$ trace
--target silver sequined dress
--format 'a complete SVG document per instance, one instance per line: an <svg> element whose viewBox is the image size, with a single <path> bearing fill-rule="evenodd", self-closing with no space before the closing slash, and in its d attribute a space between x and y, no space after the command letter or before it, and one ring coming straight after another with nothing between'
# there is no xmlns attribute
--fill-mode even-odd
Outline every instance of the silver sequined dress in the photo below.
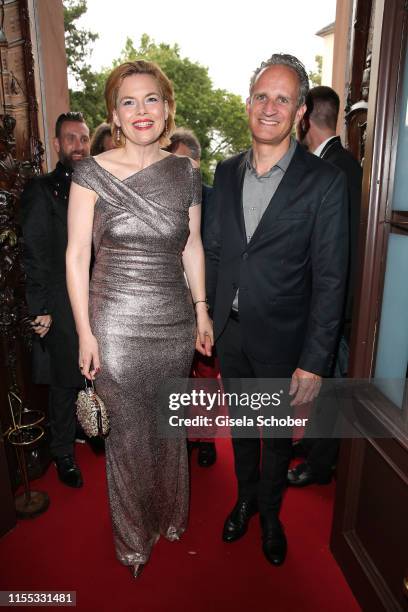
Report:
<svg viewBox="0 0 408 612"><path fill-rule="evenodd" d="M199 173L187 158L171 155L123 180L117 179L90 157L78 162L72 181L98 194L94 215L93 236L95 259L90 288L90 318L92 330L98 341L101 359L101 372L97 379L97 391L105 402L110 416L111 431L106 441L106 465L110 505L117 556L122 563L129 565L147 561L152 547L161 534L171 540L177 539L186 527L188 508L188 469L185 440L179 439L160 439L156 433L157 391L161 382L167 378L188 376L194 352L195 336L195 319L190 294L184 278L181 257L188 235L189 207L201 202L201 182Z"/></svg>

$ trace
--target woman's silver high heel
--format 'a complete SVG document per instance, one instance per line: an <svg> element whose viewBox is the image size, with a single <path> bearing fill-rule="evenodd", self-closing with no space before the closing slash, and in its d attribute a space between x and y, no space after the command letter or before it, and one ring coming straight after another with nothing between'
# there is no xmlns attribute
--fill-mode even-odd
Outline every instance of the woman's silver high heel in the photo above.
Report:
<svg viewBox="0 0 408 612"><path fill-rule="evenodd" d="M129 567L134 578L138 578L142 572L145 566L145 564L144 563L140 563L138 564L130 565Z"/></svg>

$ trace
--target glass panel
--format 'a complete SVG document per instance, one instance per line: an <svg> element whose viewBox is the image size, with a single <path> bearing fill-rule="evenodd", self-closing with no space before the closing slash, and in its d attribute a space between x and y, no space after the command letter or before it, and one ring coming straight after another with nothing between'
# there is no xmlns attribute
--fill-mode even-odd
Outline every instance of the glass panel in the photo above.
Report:
<svg viewBox="0 0 408 612"><path fill-rule="evenodd" d="M402 86L402 100L400 114L400 118L398 140L397 157L395 171L394 193L393 197L392 208L394 210L408 211L408 174L407 170L408 148L408 47L407 45Z"/></svg>
<svg viewBox="0 0 408 612"><path fill-rule="evenodd" d="M376 384L387 397L399 407L402 408L405 379L407 375L408 353L408 236L394 234L390 234L389 238L383 298L377 352L375 374Z"/></svg>

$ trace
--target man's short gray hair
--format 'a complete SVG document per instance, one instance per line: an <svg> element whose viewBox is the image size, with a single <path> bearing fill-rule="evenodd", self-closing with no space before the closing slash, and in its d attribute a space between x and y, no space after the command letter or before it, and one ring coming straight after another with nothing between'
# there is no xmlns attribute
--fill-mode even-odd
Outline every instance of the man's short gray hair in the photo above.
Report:
<svg viewBox="0 0 408 612"><path fill-rule="evenodd" d="M265 69L274 65L283 65L288 67L295 71L299 80L299 93L297 105L299 107L305 103L309 88L309 79L304 66L302 62L295 57L289 54L279 53L275 53L267 60L262 62L260 66L255 71L252 76L250 83L250 94L251 96L256 81L260 73Z"/></svg>
<svg viewBox="0 0 408 612"><path fill-rule="evenodd" d="M191 158L196 161L199 161L201 157L201 147L199 142L193 131L185 128L177 128L170 137L170 144L166 150L172 152L176 151L180 144L184 144L191 152Z"/></svg>

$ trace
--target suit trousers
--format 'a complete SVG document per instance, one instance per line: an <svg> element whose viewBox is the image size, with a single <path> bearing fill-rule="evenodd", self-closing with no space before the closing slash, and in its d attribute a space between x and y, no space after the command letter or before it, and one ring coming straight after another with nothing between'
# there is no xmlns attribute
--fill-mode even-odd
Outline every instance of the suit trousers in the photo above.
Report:
<svg viewBox="0 0 408 612"><path fill-rule="evenodd" d="M318 479L323 479L330 478L332 474L333 468L336 464L340 445L340 440L334 437L329 438L313 437L306 437L310 434L309 427L307 427L305 437L302 441L302 445L305 449L307 454L307 461L311 468L313 475ZM349 346L348 342L344 336L341 336L336 358L335 368L333 374L334 378L346 378L348 369L349 359ZM337 412L334 410L331 411L326 408L325 413L322 418L322 423L318 423L318 427L322 428L328 435L334 431L337 420Z"/></svg>
<svg viewBox="0 0 408 612"><path fill-rule="evenodd" d="M330 478L333 472L333 468L336 464L340 443L339 439L331 439L321 438L316 439L311 438L302 440L302 445L305 449L307 454L307 461L311 468L314 477L318 479L323 479Z"/></svg>
<svg viewBox="0 0 408 612"><path fill-rule="evenodd" d="M232 428L232 440L234 453L235 471L238 483L238 499L257 499L261 516L276 516L279 512L287 480L287 472L291 457L291 431L288 427L288 437L262 437L258 428L252 433L258 437L247 438L238 436L245 433L241 430ZM242 345L241 328L240 322L230 318L217 343L222 378L289 378L288 367L280 369L273 365L261 363L246 353ZM224 389L228 391L228 381L224 381ZM232 407L229 408L230 416L234 415Z"/></svg>
<svg viewBox="0 0 408 612"><path fill-rule="evenodd" d="M69 454L73 454L75 436L76 432L76 408L75 404L79 389L76 387L60 387L51 385L49 389L49 420L51 433L50 450L53 457L60 457Z"/></svg>

